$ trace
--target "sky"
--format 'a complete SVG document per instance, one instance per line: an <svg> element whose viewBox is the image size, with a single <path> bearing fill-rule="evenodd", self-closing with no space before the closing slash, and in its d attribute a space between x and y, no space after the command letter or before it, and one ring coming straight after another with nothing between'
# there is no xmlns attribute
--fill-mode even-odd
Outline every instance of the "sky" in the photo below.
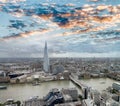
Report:
<svg viewBox="0 0 120 106"><path fill-rule="evenodd" d="M50 57L120 57L120 0L0 0L0 58L15 57L43 57L44 46L46 41L48 45L48 51Z"/></svg>

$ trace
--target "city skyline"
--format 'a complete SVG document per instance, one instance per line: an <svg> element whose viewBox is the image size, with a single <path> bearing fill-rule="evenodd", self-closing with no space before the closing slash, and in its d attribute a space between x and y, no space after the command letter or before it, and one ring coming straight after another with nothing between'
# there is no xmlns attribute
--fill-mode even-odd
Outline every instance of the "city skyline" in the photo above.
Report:
<svg viewBox="0 0 120 106"><path fill-rule="evenodd" d="M1 19L0 32L0 58L4 58L11 57L9 58L18 57L30 57L28 58L35 57L43 57L44 47L44 42L47 41L48 45L49 57L120 57L120 31L119 27L120 23L120 1L108 0L70 0L72 1L66 0L43 0L45 1L39 0L0 0L0 15Z"/></svg>

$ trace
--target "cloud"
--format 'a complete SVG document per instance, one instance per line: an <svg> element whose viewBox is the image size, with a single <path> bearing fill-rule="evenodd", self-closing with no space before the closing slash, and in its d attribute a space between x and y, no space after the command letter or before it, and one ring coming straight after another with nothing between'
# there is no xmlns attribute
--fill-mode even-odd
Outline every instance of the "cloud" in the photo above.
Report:
<svg viewBox="0 0 120 106"><path fill-rule="evenodd" d="M113 38L109 38L97 39L95 41L100 43L105 42L114 43L112 42L120 41L120 37L111 37Z"/></svg>
<svg viewBox="0 0 120 106"><path fill-rule="evenodd" d="M97 2L101 0L99 0L88 0L91 2Z"/></svg>
<svg viewBox="0 0 120 106"><path fill-rule="evenodd" d="M23 21L19 20L10 20L11 24L12 23L9 27L10 28L22 29L22 28L26 27L26 26Z"/></svg>
<svg viewBox="0 0 120 106"><path fill-rule="evenodd" d="M6 3L10 2L10 3L23 2L27 0L0 0L1 3Z"/></svg>
<svg viewBox="0 0 120 106"><path fill-rule="evenodd" d="M104 1L104 5L101 0L86 0L81 3L73 0L71 0L71 4L68 0L62 2L54 1L48 2L50 1L44 1L32 0L25 0L27 1L21 0L0 0L0 10L3 15L1 22L0 29L1 33L0 38L0 45L1 57L5 51L5 56L15 54L16 57L18 53L21 56L42 56L42 52L44 45L44 41L47 40L49 44L49 50L51 54L61 56L71 56L77 54L77 56L86 56L84 55L93 56L99 56L99 54L108 54L105 52L109 51L111 57L112 53L110 52L118 52L120 51L116 45L120 45L120 33L119 29L120 25L120 9L119 2L115 4L112 2L113 4L108 3L108 0ZM108 49L106 48L116 48L114 49ZM94 4L89 2L96 2ZM2 19L5 17L7 19ZM85 4L88 3L88 5Z"/></svg>
<svg viewBox="0 0 120 106"><path fill-rule="evenodd" d="M27 31L23 33L15 34L14 34L10 36L8 36L1 38L2 42L4 40L9 40L19 38L33 36L38 35L42 35L42 34L47 32L51 30L49 29L38 29L40 30Z"/></svg>

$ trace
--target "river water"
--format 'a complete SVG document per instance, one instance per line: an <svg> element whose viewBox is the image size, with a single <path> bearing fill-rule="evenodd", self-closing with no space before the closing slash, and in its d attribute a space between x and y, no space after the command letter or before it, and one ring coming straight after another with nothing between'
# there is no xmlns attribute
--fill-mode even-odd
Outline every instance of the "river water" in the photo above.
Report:
<svg viewBox="0 0 120 106"><path fill-rule="evenodd" d="M5 102L7 99L11 98L16 100L20 100L22 101L28 99L32 96L39 96L41 98L47 94L52 88L59 88L57 89L67 88L76 87L76 85L70 81L53 81L49 82L45 82L40 84L41 85L34 86L31 84L16 84L8 85L7 89L5 90L0 90L0 102ZM80 94L80 89L77 88L79 92Z"/></svg>
<svg viewBox="0 0 120 106"><path fill-rule="evenodd" d="M104 90L110 86L113 86L111 85L115 82L119 82L109 78L92 78L94 79L90 78L92 79L87 79L81 80L81 83L83 83L88 86L93 88L94 89L95 89L101 92L103 90Z"/></svg>
<svg viewBox="0 0 120 106"><path fill-rule="evenodd" d="M22 101L28 99L32 96L39 96L41 98L47 94L52 88L59 88L57 89L68 88L75 87L79 90L78 91L80 95L81 91L73 82L69 81L52 81L50 82L46 82L39 84L41 85L36 86L32 86L32 84L16 84L8 85L7 89L3 90L0 90L0 102L5 102L6 100L11 98L15 100L20 100ZM98 90L101 91L112 85L113 82L117 82L113 80L108 78L98 78L96 79L87 79L81 80L81 82L89 86L93 87L93 88Z"/></svg>

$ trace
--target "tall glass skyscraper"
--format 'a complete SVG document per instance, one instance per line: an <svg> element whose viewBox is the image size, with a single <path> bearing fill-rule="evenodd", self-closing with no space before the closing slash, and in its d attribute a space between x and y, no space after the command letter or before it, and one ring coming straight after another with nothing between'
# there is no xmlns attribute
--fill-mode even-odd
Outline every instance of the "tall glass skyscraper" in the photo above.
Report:
<svg viewBox="0 0 120 106"><path fill-rule="evenodd" d="M49 62L48 53L47 46L47 42L45 42L44 55L44 59L43 68L46 73L49 73Z"/></svg>

